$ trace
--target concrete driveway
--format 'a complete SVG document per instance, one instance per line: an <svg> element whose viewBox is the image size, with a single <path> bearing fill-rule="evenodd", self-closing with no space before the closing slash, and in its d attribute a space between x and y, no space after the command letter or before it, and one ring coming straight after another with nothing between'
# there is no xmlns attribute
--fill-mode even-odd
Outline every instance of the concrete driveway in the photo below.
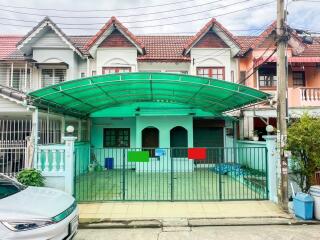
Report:
<svg viewBox="0 0 320 240"><path fill-rule="evenodd" d="M279 206L269 201L232 201L228 202L159 202L111 202L101 203L79 204L80 212L80 222L87 222L98 221L103 219L107 219L111 221L116 220L154 219L183 218L189 219L192 218L230 218L234 217L243 218L254 217L258 218L267 217L279 217L290 218L290 216L282 211Z"/></svg>

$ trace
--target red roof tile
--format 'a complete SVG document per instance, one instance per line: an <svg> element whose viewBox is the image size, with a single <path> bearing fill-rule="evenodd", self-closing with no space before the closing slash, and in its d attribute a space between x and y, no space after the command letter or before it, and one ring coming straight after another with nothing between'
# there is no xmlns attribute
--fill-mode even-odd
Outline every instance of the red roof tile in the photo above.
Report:
<svg viewBox="0 0 320 240"><path fill-rule="evenodd" d="M16 48L17 43L22 39L22 36L13 36L7 35L9 36L0 36L0 60L9 59L23 60L24 58L23 54Z"/></svg>
<svg viewBox="0 0 320 240"><path fill-rule="evenodd" d="M241 55L248 51L248 50L255 40L256 40L257 36L235 36L235 38L240 45L241 47L241 51L240 49L239 55Z"/></svg>
<svg viewBox="0 0 320 240"><path fill-rule="evenodd" d="M190 57L182 54L185 46L188 41L193 37L191 36L136 36L145 46L146 54L138 56L138 61L190 61Z"/></svg>
<svg viewBox="0 0 320 240"><path fill-rule="evenodd" d="M85 47L85 46L87 43L92 37L93 36L69 36L69 39L74 43L74 47L75 45L83 54L87 55L89 54L86 48Z"/></svg>
<svg viewBox="0 0 320 240"><path fill-rule="evenodd" d="M305 50L298 56L305 57L320 57L320 37L313 37L314 40L312 45L304 45L306 46Z"/></svg>

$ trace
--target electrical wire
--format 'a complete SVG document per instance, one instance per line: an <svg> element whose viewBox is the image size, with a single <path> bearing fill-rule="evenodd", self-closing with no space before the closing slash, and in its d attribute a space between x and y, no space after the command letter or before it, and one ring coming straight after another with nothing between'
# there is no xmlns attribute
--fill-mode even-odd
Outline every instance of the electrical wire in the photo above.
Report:
<svg viewBox="0 0 320 240"><path fill-rule="evenodd" d="M257 59L261 58L269 51L272 46L274 46L276 45L272 42L265 50ZM256 72L254 70L253 73L252 73L247 77L246 77L241 81L238 83L241 84L246 83L244 82ZM246 74L252 70L255 69L260 68L258 67L262 65L261 64L257 66L252 66L250 69L246 70ZM263 64L266 62L261 63ZM268 59L269 61L269 58Z"/></svg>
<svg viewBox="0 0 320 240"><path fill-rule="evenodd" d="M16 6L10 5L0 4L0 6L10 8L16 8L32 10L43 11L48 11L67 12L100 12L119 11L124 11L141 9L159 7L161 7L173 5L178 5L178 4L198 1L200 0L186 0L182 1L178 1L170 3L161 4L142 6L128 8L110 9L98 9L82 10L66 9L46 8L35 8L24 6Z"/></svg>
<svg viewBox="0 0 320 240"><path fill-rule="evenodd" d="M142 20L128 21L122 21L122 23L127 24L145 22L151 22L170 19L184 17L189 16L196 15L200 13L208 13L212 11L236 5L247 2L249 2L252 0L243 0L243 1L232 3L227 5L221 6L214 8L195 12L182 14L178 15L164 17L145 20L147 19ZM57 24L62 25L81 26L88 26L105 24L105 22L85 23L70 23L58 22L54 22ZM31 20L22 20L10 18L2 17L0 17L0 19L12 21L25 22L38 23L37 21ZM146 14L139 14L137 15L132 15L129 17L137 16L141 16ZM111 18L109 17L103 17L104 19L107 18ZM119 17L124 17L122 16L116 16Z"/></svg>
<svg viewBox="0 0 320 240"><path fill-rule="evenodd" d="M214 16L210 16L202 18L193 19L189 20L174 22L163 24L150 25L138 26L130 26L131 30L132 29L151 28L158 27L168 26L177 25L185 23L190 23L205 20L222 16L224 16L235 13L248 10L254 8L256 8L264 6L269 5L275 2L275 0L268 2L263 4L255 5L248 7L240 9L238 9L233 11L220 14ZM90 28L70 27L62 27L61 29L80 30L95 30L91 28ZM12 26L25 27L33 27L35 26L15 24L0 23L0 25Z"/></svg>
<svg viewBox="0 0 320 240"><path fill-rule="evenodd" d="M45 17L49 15L51 17L56 18L83 19L102 19L111 18L111 16L95 16L97 15L91 16L76 16L56 15L44 14L25 12L21 12L19 11L6 9L0 8L0 11L13 13L23 15ZM190 6L174 9L162 11L158 11L154 12L134 14L124 15L117 15L117 17L121 18L125 18L138 17L148 15L156 15L160 14L173 12L197 8L195 7L200 7L209 5L223 1L224 0L216 0L208 3ZM249 1L254 1L252 0L246 0Z"/></svg>

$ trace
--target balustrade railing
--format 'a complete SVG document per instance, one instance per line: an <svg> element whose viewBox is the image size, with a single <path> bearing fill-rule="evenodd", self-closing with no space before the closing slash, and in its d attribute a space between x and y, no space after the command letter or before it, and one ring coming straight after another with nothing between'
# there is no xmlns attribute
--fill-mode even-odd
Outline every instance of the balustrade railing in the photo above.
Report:
<svg viewBox="0 0 320 240"><path fill-rule="evenodd" d="M39 144L37 153L38 155L36 164L35 168L41 171L42 171L45 175L49 173L52 174L56 174L63 175L65 172L65 162L66 158L65 154L66 150L66 146L64 144L60 144L58 145L40 145Z"/></svg>
<svg viewBox="0 0 320 240"><path fill-rule="evenodd" d="M308 88L304 87L306 88L300 88L300 96L302 101L320 101L320 88Z"/></svg>

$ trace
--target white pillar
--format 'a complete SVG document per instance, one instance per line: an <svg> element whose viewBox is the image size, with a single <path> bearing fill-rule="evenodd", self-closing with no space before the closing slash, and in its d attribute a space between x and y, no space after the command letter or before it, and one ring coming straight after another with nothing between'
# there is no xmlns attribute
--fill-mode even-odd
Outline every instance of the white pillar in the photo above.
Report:
<svg viewBox="0 0 320 240"><path fill-rule="evenodd" d="M88 56L86 60L87 65L86 68L87 68L86 71L87 69L86 73L86 77L89 77L90 75L90 61Z"/></svg>
<svg viewBox="0 0 320 240"><path fill-rule="evenodd" d="M276 146L276 142L277 136L275 135L268 135L262 137L266 140L267 154L268 174L267 172L268 181L269 199L274 202L278 204L278 190L277 186L278 186L279 175L279 171L280 161L277 153Z"/></svg>
<svg viewBox="0 0 320 240"><path fill-rule="evenodd" d="M60 128L61 136L61 142L62 144L64 140L63 139L65 135L65 116L62 116L61 119L61 124Z"/></svg>
<svg viewBox="0 0 320 240"><path fill-rule="evenodd" d="M25 65L25 71L24 82L25 80L24 85L24 91L27 92L27 73L28 67L27 69L28 65L28 63L26 60Z"/></svg>
<svg viewBox="0 0 320 240"><path fill-rule="evenodd" d="M33 164L34 168L36 168L38 167L37 163L38 151L38 142L39 136L38 138L39 124L39 115L38 108L35 108L32 114L32 130L33 138L32 136L34 143L34 147ZM39 160L40 162L40 159Z"/></svg>
<svg viewBox="0 0 320 240"><path fill-rule="evenodd" d="M65 187L65 191L70 194L73 195L74 193L74 173L75 169L74 148L74 143L76 139L76 137L72 136L67 136L63 137L63 139L65 142Z"/></svg>
<svg viewBox="0 0 320 240"><path fill-rule="evenodd" d="M10 87L13 87L13 61L11 64L11 68L10 81Z"/></svg>

